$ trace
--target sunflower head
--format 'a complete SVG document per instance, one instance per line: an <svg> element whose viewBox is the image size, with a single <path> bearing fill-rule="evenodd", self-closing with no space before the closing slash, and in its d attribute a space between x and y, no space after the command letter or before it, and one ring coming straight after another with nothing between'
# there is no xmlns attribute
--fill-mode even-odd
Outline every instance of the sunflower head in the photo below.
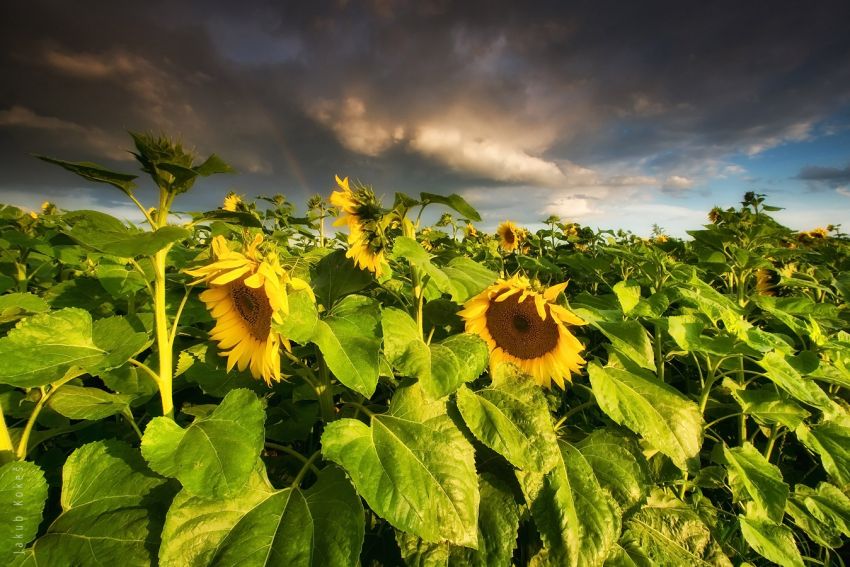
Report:
<svg viewBox="0 0 850 567"><path fill-rule="evenodd" d="M757 294L767 296L772 296L776 295L775 290L779 280L779 275L775 270L764 268L760 268L756 270L756 290Z"/></svg>
<svg viewBox="0 0 850 567"><path fill-rule="evenodd" d="M578 373L584 361L579 353L585 348L569 331L565 325L581 325L585 322L555 302L567 283L540 290L535 289L526 277L516 276L508 280L500 280L467 302L459 315L466 321L466 331L481 336L489 346L491 363L495 365L505 362L511 363L530 376L540 385L548 388L554 382L563 389L565 381L570 382L570 372Z"/></svg>
<svg viewBox="0 0 850 567"><path fill-rule="evenodd" d="M512 252L518 249L525 239L525 231L508 219L498 226L496 233L498 238L500 247L506 252Z"/></svg>
<svg viewBox="0 0 850 567"><path fill-rule="evenodd" d="M349 229L347 257L351 258L359 268L371 271L378 277L382 276L385 260L384 253L387 247L383 226L384 215L382 206L370 187L361 186L351 189L348 178L340 179L337 175L336 180L339 190L332 192L329 200L331 204L339 208L341 216L334 224L336 226L347 225Z"/></svg>
<svg viewBox="0 0 850 567"><path fill-rule="evenodd" d="M304 281L288 277L281 267L276 254L262 254L263 236L258 234L241 252L231 250L223 236L216 236L212 242L212 263L186 272L196 278L193 284L206 283L209 288L199 295L217 322L209 334L218 344L222 356L226 356L228 373L235 365L241 371L249 369L254 378L262 378L268 383L281 380L279 350L280 346L290 349L289 341L273 329L272 322L281 323L288 312L287 285L296 289L310 289Z"/></svg>
<svg viewBox="0 0 850 567"><path fill-rule="evenodd" d="M466 238L475 238L478 236L478 232L474 225L470 222L467 222L464 228L464 233Z"/></svg>
<svg viewBox="0 0 850 567"><path fill-rule="evenodd" d="M808 242L816 240L822 240L828 238L828 230L822 227L818 227L812 230L804 232L800 232L798 236L798 240L802 242Z"/></svg>
<svg viewBox="0 0 850 567"><path fill-rule="evenodd" d="M231 212L236 212L244 202L240 196L233 192L229 192L225 197L223 201L222 208L223 210Z"/></svg>

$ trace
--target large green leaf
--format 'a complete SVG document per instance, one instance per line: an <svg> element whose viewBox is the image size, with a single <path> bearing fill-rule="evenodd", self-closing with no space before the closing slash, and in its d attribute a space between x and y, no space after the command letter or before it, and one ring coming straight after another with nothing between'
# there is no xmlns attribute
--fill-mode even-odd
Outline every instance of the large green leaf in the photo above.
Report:
<svg viewBox="0 0 850 567"><path fill-rule="evenodd" d="M96 345L108 354L95 366L88 366L87 370L94 374L98 374L124 365L129 359L146 349L152 344L152 339L139 323L134 326L126 317L114 316L95 320L92 326L92 339Z"/></svg>
<svg viewBox="0 0 850 567"><path fill-rule="evenodd" d="M731 567L732 563L712 537L711 531L692 508L680 501L657 492L651 495L647 503L624 523L624 538L632 542L649 557L653 565L707 567Z"/></svg>
<svg viewBox="0 0 850 567"><path fill-rule="evenodd" d="M428 285L434 285L439 292L453 294L454 288L447 274L431 261L431 255L415 239L408 237L402 236L395 239L393 246L393 255L397 258L403 258L409 261L411 265L419 268L428 276L429 280Z"/></svg>
<svg viewBox="0 0 850 567"><path fill-rule="evenodd" d="M121 221L110 215L96 211L82 210L64 214L62 219L71 227L67 234L80 243L101 252L121 257L134 257L142 255L152 255L172 243L190 237L191 233L186 229L171 225L162 227L154 231L143 231L129 227Z"/></svg>
<svg viewBox="0 0 850 567"><path fill-rule="evenodd" d="M450 336L441 342L428 345L421 339L415 322L407 313L395 308L387 308L382 311L382 323L384 342L384 353L389 361L402 375L418 379L424 390L433 398L440 398L452 393L462 384L478 377L486 367L488 356L488 348L480 337L464 333Z"/></svg>
<svg viewBox="0 0 850 567"><path fill-rule="evenodd" d="M0 539L0 563L9 565L15 556L21 554L27 545L37 534L48 493L43 471L34 463L14 461L0 466Z"/></svg>
<svg viewBox="0 0 850 567"><path fill-rule="evenodd" d="M147 567L155 563L165 511L173 493L171 484L148 469L137 449L118 441L110 440L91 443L76 450L67 460L62 475L61 514L19 561L18 565L32 566L47 565L114 565Z"/></svg>
<svg viewBox="0 0 850 567"><path fill-rule="evenodd" d="M786 501L789 493L789 487L783 480L779 468L771 463L749 442L745 442L742 446L729 448L724 445L723 450L730 476L730 484L734 486L740 483L755 505L753 514L780 523L784 513Z"/></svg>
<svg viewBox="0 0 850 567"><path fill-rule="evenodd" d="M497 384L474 392L464 386L458 391L457 406L467 426L480 441L503 456L518 469L544 473L549 471L561 461L556 438L546 400L537 384L531 378L513 375L507 377Z"/></svg>
<svg viewBox="0 0 850 567"><path fill-rule="evenodd" d="M314 300L306 289L288 292L288 301L289 313L285 315L281 324L273 323L274 329L280 332L282 336L300 343L308 343L315 334L318 321L318 311Z"/></svg>
<svg viewBox="0 0 850 567"><path fill-rule="evenodd" d="M620 534L620 511L609 495L600 486L589 463L576 447L564 442L559 442L561 458L555 467L546 474L517 471L517 476L529 503L532 516L548 553L548 560L552 565L567 566L601 565Z"/></svg>
<svg viewBox="0 0 850 567"><path fill-rule="evenodd" d="M43 386L59 379L72 367L90 368L96 366L104 360L107 354L105 350L98 347L92 339L92 322L90 314L82 309L69 308L36 315L22 321L4 337L0 339L0 383L24 388Z"/></svg>
<svg viewBox="0 0 850 567"><path fill-rule="evenodd" d="M850 538L850 497L835 486L829 483L821 482L815 489L802 485L795 486L794 497L801 502L814 518L845 536Z"/></svg>
<svg viewBox="0 0 850 567"><path fill-rule="evenodd" d="M415 378L421 381L429 379L431 374L431 353L429 348L420 336L416 323L410 315L400 309L389 307L383 309L381 318L384 354L395 369L403 376Z"/></svg>
<svg viewBox="0 0 850 567"><path fill-rule="evenodd" d="M449 278L452 288L452 299L458 303L464 303L470 298L478 294L495 281L499 275L478 263L464 256L459 256L451 260L441 269Z"/></svg>
<svg viewBox="0 0 850 567"><path fill-rule="evenodd" d="M459 386L476 378L483 372L487 365L489 353L487 345L479 336L465 333L450 336L438 343L432 343L429 347L431 358L431 374L421 380L423 389L432 397L437 398L443 397L456 391Z"/></svg>
<svg viewBox="0 0 850 567"><path fill-rule="evenodd" d="M810 427L805 424L800 425L795 431L798 438L804 445L819 455L824 468L828 474L832 476L839 486L845 486L850 484L850 428L833 421L827 421Z"/></svg>
<svg viewBox="0 0 850 567"><path fill-rule="evenodd" d="M776 423L782 424L792 430L797 428L811 414L805 409L782 392L773 387L756 389L744 389L733 380L724 380L723 386L729 390L732 395L740 405L743 412L753 417L761 423L771 424Z"/></svg>
<svg viewBox="0 0 850 567"><path fill-rule="evenodd" d="M602 366L592 361L588 366L589 376L597 402L602 410L616 422L641 435L657 449L671 458L680 469L696 468L698 454L702 444L703 419L697 405L670 386L660 382L652 374L634 372L620 368Z"/></svg>
<svg viewBox="0 0 850 567"><path fill-rule="evenodd" d="M347 295L358 292L373 282L373 278L370 272L358 269L352 260L346 257L345 251L337 250L321 259L313 269L311 278L317 301L328 309L338 300Z"/></svg>
<svg viewBox="0 0 850 567"><path fill-rule="evenodd" d="M221 497L235 494L245 486L255 466L263 447L265 414L260 402L252 392L239 388L228 393L212 413L196 420L184 430L169 417L157 417L147 425L141 445L142 453L152 469L164 476L177 478L189 494L210 497Z"/></svg>
<svg viewBox="0 0 850 567"><path fill-rule="evenodd" d="M0 296L0 323L5 323L17 320L27 313L40 313L48 310L49 306L44 299L31 293L11 293Z"/></svg>
<svg viewBox="0 0 850 567"><path fill-rule="evenodd" d="M130 395L113 394L97 388L76 386L71 384L66 384L55 391L50 397L47 405L56 412L71 419L99 420L129 410L129 403L134 397Z"/></svg>
<svg viewBox="0 0 850 567"><path fill-rule="evenodd" d="M626 434L608 429L597 429L576 445L591 467L601 486L609 491L623 510L629 511L644 500L648 493L651 479L648 465L635 438Z"/></svg>
<svg viewBox="0 0 850 567"><path fill-rule="evenodd" d="M194 495L184 490L176 496L166 518L159 555L159 564L163 567L242 565L246 567L258 567L282 565L293 566L340 567L357 565L364 534L364 512L359 498L341 470L333 466L323 469L316 483L305 491L295 487L277 490L270 485L263 467L259 466L252 474L246 486L236 495L221 499L212 499Z"/></svg>
<svg viewBox="0 0 850 567"><path fill-rule="evenodd" d="M341 383L366 397L371 397L377 385L381 343L380 308L376 301L364 296L353 295L347 296L337 303L327 317L317 322L316 329L312 340L319 348L329 368Z"/></svg>
<svg viewBox="0 0 850 567"><path fill-rule="evenodd" d="M480 505L478 519L478 542L477 549L452 546L449 564L461 567L486 567L500 565L509 565L517 542L517 535L520 518L520 509L509 487L493 475L483 474L479 479Z"/></svg>
<svg viewBox="0 0 850 567"><path fill-rule="evenodd" d="M449 417L443 413L434 415L437 404L422 407L394 401L389 414L371 416L369 425L355 419L343 419L327 424L322 439L322 455L342 466L351 478L358 492L375 512L397 528L417 536L428 542L446 541L470 547L477 546L477 521L479 505L479 495L472 447ZM395 397L404 396L403 388Z"/></svg>
<svg viewBox="0 0 850 567"><path fill-rule="evenodd" d="M456 194L452 194L447 196L423 192L420 195L420 202L424 205L432 203L437 203L445 205L460 213L465 218L478 223L481 219L479 213L460 196Z"/></svg>
<svg viewBox="0 0 850 567"><path fill-rule="evenodd" d="M34 156L46 162L55 164L90 181L111 185L130 195L136 186L134 180L139 176L111 171L97 164L86 162L71 162L40 155Z"/></svg>
<svg viewBox="0 0 850 567"><path fill-rule="evenodd" d="M623 313L627 315L637 306L641 299L641 286L635 283L626 281L620 281L613 286L613 290L620 304Z"/></svg>
<svg viewBox="0 0 850 567"><path fill-rule="evenodd" d="M779 387L795 399L813 406L828 413L836 411L836 405L815 381L803 377L787 360L785 354L773 351L765 354L758 363L765 371L765 375Z"/></svg>
<svg viewBox="0 0 850 567"><path fill-rule="evenodd" d="M674 316L666 318L668 332L679 347L686 351L723 356L728 355L733 349L735 342L733 338L725 335L715 336L703 335L706 324L701 317L693 314Z"/></svg>
<svg viewBox="0 0 850 567"><path fill-rule="evenodd" d="M590 323L601 331L611 342L616 349L641 367L652 371L656 371L652 344L646 331L640 322L634 321L600 322Z"/></svg>
<svg viewBox="0 0 850 567"><path fill-rule="evenodd" d="M779 524L767 519L756 517L739 516L741 532L747 543L758 553L767 559L783 567L803 567L804 563L795 543L792 530L786 526Z"/></svg>

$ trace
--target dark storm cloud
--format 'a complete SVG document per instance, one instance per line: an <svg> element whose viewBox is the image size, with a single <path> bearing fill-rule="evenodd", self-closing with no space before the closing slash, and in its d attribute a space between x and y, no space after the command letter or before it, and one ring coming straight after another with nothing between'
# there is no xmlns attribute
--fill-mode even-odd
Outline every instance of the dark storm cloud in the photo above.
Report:
<svg viewBox="0 0 850 567"><path fill-rule="evenodd" d="M754 154L787 141L812 137L831 113L850 103L850 34L845 33L850 10L845 2L791 3L517 3L377 0L372 2L152 2L143 4L38 2L5 4L0 38L3 85L0 89L0 192L67 183L67 176L29 158L23 152L34 151L74 159L91 159L126 169L127 130L158 130L179 134L203 154L214 151L230 160L243 174L214 182L211 190L193 196L198 207L213 207L230 185L246 194L285 192L298 201L311 192L327 192L334 173L349 174L374 184L379 191L459 191L469 188L525 186L602 193L626 186L686 191L708 163L737 152Z"/></svg>
<svg viewBox="0 0 850 567"><path fill-rule="evenodd" d="M819 166L806 166L801 169L796 178L807 182L810 189L815 190L822 190L827 188L838 189L846 196L848 188L846 187L850 182L850 165L843 168Z"/></svg>

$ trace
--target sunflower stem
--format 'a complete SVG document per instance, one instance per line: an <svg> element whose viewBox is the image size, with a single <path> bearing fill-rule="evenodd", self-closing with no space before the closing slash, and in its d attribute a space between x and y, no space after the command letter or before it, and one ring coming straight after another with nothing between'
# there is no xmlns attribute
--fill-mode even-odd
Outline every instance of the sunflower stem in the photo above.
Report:
<svg viewBox="0 0 850 567"><path fill-rule="evenodd" d="M15 448L13 444L6 425L5 418L3 413L2 402L0 402L0 465L2 465L9 461L13 460L13 456L15 452Z"/></svg>
<svg viewBox="0 0 850 567"><path fill-rule="evenodd" d="M319 366L319 371L317 377L317 382L314 386L319 401L321 418L324 423L328 423L336 419L336 410L333 398L333 390L327 365L320 351L317 348L317 355Z"/></svg>
<svg viewBox="0 0 850 567"><path fill-rule="evenodd" d="M321 455L321 450L316 450L307 460L293 481L291 485L292 488L296 488L299 486L307 472L311 470L311 467L315 468L313 464Z"/></svg>
<svg viewBox="0 0 850 567"><path fill-rule="evenodd" d="M162 403L163 416L173 417L172 381L173 377L172 364L172 350L166 308L166 282L165 278L167 247L155 253L153 258L155 275L154 290L154 308L155 332L159 364L158 384ZM161 219L166 216L160 212Z"/></svg>
<svg viewBox="0 0 850 567"><path fill-rule="evenodd" d="M44 406L55 391L68 382L77 377L85 373L85 371L75 368L71 368L60 380L52 384L49 390L45 391L43 387L41 389L41 396L31 414L30 415L20 439L16 453L16 458L21 461L25 460L28 452L29 439L37 419L41 412Z"/></svg>
<svg viewBox="0 0 850 567"><path fill-rule="evenodd" d="M122 415L137 435L140 440L143 440L143 435L135 420L133 415L130 409L126 407L126 409L122 411Z"/></svg>

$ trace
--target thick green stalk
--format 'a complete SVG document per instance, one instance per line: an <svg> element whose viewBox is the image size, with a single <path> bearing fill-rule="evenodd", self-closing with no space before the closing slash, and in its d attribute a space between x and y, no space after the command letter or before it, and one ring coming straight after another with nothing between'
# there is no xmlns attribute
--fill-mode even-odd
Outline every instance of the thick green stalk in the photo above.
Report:
<svg viewBox="0 0 850 567"><path fill-rule="evenodd" d="M173 379L173 356L166 310L166 287L165 272L168 247L157 252L153 257L155 274L154 291L154 312L155 336L159 361L159 379L158 383L162 403L163 415L173 417L172 383Z"/></svg>
<svg viewBox="0 0 850 567"><path fill-rule="evenodd" d="M7 460L11 460L11 456L14 455L15 449L10 436L5 422L5 418L3 413L2 404L0 404L0 465L4 464Z"/></svg>
<svg viewBox="0 0 850 567"><path fill-rule="evenodd" d="M30 415L19 442L16 454L17 460L24 460L28 452L29 439L37 419L43 408L51 396L62 386L73 379L78 377L86 372L73 367L58 381L53 383L49 390L45 391L43 387L41 389L42 394L35 407Z"/></svg>

